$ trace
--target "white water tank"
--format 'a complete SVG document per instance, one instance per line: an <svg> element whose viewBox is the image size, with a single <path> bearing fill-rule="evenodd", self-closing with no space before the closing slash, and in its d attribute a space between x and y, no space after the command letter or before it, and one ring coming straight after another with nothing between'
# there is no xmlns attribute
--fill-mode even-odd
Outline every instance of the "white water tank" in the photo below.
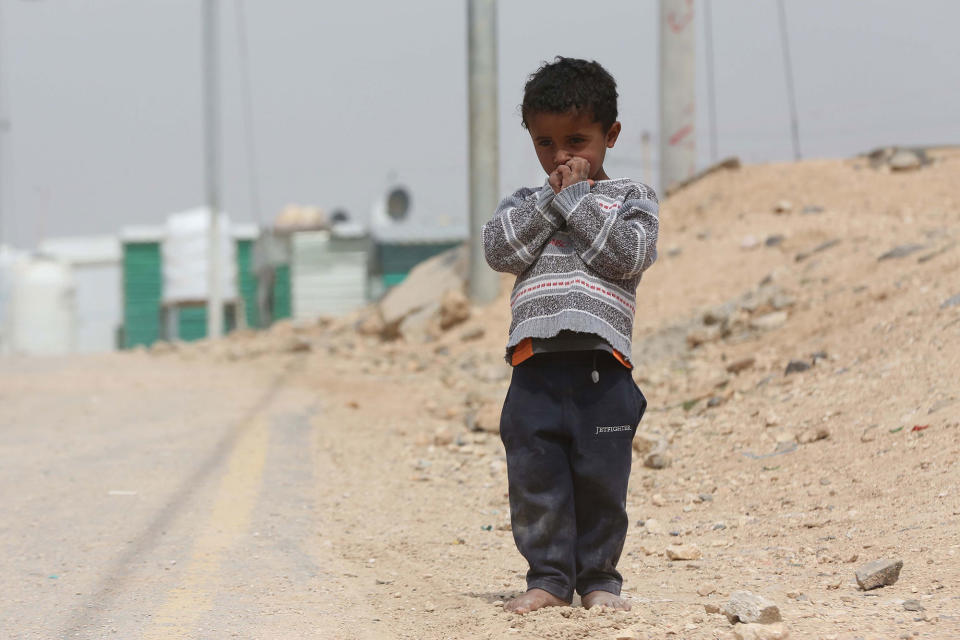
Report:
<svg viewBox="0 0 960 640"><path fill-rule="evenodd" d="M207 208L198 208L184 212L170 215L166 222L166 234L162 249L164 302L200 302L207 300L209 291L208 270L208 233L210 217ZM221 294L224 300L229 300L237 297L236 247L233 240L229 216L223 212L219 214L219 231Z"/></svg>
<svg viewBox="0 0 960 640"><path fill-rule="evenodd" d="M16 262L13 271L13 278L8 315L10 322L11 350L16 353L31 355L59 355L73 352L75 344L75 324L74 285L69 265L54 259L35 257Z"/></svg>

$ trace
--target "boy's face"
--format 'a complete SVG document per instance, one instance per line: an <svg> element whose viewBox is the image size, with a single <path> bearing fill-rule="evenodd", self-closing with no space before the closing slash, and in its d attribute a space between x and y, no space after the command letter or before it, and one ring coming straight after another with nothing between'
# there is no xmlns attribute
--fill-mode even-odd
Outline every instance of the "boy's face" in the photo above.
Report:
<svg viewBox="0 0 960 640"><path fill-rule="evenodd" d="M532 114L527 119L527 125L541 166L548 175L552 173L561 165L576 157L583 158L589 162L590 170L589 178L593 180L608 179L602 167L606 149L614 146L621 129L620 122L614 122L606 132L601 123L594 120L592 113L577 113L571 112L559 113L541 112Z"/></svg>

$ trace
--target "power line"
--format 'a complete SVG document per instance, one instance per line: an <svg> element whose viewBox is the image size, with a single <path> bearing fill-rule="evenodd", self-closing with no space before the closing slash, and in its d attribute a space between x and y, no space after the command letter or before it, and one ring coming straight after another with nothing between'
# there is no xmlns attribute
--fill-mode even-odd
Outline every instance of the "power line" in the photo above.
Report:
<svg viewBox="0 0 960 640"><path fill-rule="evenodd" d="M711 161L716 163L718 156L717 131L715 86L714 71L713 32L710 0L704 0L705 47L708 90L708 105L710 128Z"/></svg>
<svg viewBox="0 0 960 640"><path fill-rule="evenodd" d="M791 115L791 127L793 147L795 160L801 159L797 110L793 78L793 70L791 60L787 26L785 9L783 0L778 0L778 9L782 48L789 103Z"/></svg>
<svg viewBox="0 0 960 640"><path fill-rule="evenodd" d="M242 87L242 101L243 105L245 138L247 149L248 183L251 207L255 221L259 227L262 223L262 212L259 186L258 159L253 117L252 89L246 21L245 4L243 0L236 0L236 9L235 13L238 38L240 72Z"/></svg>

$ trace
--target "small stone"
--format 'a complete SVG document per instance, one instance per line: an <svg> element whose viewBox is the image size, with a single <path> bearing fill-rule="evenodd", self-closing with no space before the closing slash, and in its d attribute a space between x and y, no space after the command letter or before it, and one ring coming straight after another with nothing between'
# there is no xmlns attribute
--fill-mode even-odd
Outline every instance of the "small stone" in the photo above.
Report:
<svg viewBox="0 0 960 640"><path fill-rule="evenodd" d="M731 594L730 599L724 606L723 611L730 622L754 623L767 624L781 621L781 615L777 606L773 601L749 591L736 591Z"/></svg>
<svg viewBox="0 0 960 640"><path fill-rule="evenodd" d="M439 427L434 431L433 441L436 446L445 446L451 444L453 441L453 435L450 429L446 427Z"/></svg>
<svg viewBox="0 0 960 640"><path fill-rule="evenodd" d="M769 247L773 247L777 246L781 244L785 238L785 236L781 234L774 234L767 237L764 242L765 246Z"/></svg>
<svg viewBox="0 0 960 640"><path fill-rule="evenodd" d="M765 426L768 427L776 426L780 423L780 419L778 415L772 412L768 412L765 417Z"/></svg>
<svg viewBox="0 0 960 640"><path fill-rule="evenodd" d="M853 563L857 561L859 557L858 553L853 553L844 558L844 562L847 563Z"/></svg>
<svg viewBox="0 0 960 640"><path fill-rule="evenodd" d="M460 340L465 342L470 341L476 340L482 338L485 334L485 329L481 326L471 328L467 329L460 334Z"/></svg>
<svg viewBox="0 0 960 640"><path fill-rule="evenodd" d="M789 638L789 633L785 626L781 623L771 624L751 624L739 624L734 627L733 632L734 637L738 640L784 640Z"/></svg>
<svg viewBox="0 0 960 640"><path fill-rule="evenodd" d="M653 518L650 518L645 521L644 525L646 530L650 533L656 535L663 534L665 531L661 523L657 520Z"/></svg>
<svg viewBox="0 0 960 640"><path fill-rule="evenodd" d="M711 583L703 583L698 586L696 590L699 595L704 597L716 592L717 588L715 584Z"/></svg>
<svg viewBox="0 0 960 640"><path fill-rule="evenodd" d="M756 236L750 235L746 235L741 241L740 245L741 249L746 250L751 250L756 248L760 246L760 242Z"/></svg>
<svg viewBox="0 0 960 640"><path fill-rule="evenodd" d="M898 579L903 565L903 561L898 559L880 559L864 564L857 569L855 574L857 583L862 590L867 591L880 587L894 584Z"/></svg>
<svg viewBox="0 0 960 640"><path fill-rule="evenodd" d="M713 603L705 603L704 608L705 612L709 614L716 614L720 613L720 608L719 604Z"/></svg>
<svg viewBox="0 0 960 640"><path fill-rule="evenodd" d="M661 507L666 506L666 501L662 495L658 494L654 494L651 498L651 502L654 506Z"/></svg>
<svg viewBox="0 0 960 640"><path fill-rule="evenodd" d="M465 417L465 423L468 429L472 431L483 432L495 434L499 433L501 410L501 406L492 402L487 402L474 412L468 412Z"/></svg>
<svg viewBox="0 0 960 640"><path fill-rule="evenodd" d="M887 162L890 168L895 171L906 171L919 168L922 164L922 160L918 154L908 149L897 149Z"/></svg>
<svg viewBox="0 0 960 640"><path fill-rule="evenodd" d="M960 306L960 292L944 301L940 306L940 309L945 309L950 308L956 306Z"/></svg>
<svg viewBox="0 0 960 640"><path fill-rule="evenodd" d="M637 640L638 637L636 633L631 630L619 630L615 636L615 640Z"/></svg>
<svg viewBox="0 0 960 640"><path fill-rule="evenodd" d="M793 208L792 203L788 200L780 200L775 204L773 209L775 213L789 213Z"/></svg>
<svg viewBox="0 0 960 640"><path fill-rule="evenodd" d="M917 600L912 599L903 601L903 608L907 611L923 611L924 607Z"/></svg>
<svg viewBox="0 0 960 640"><path fill-rule="evenodd" d="M700 550L696 545L690 544L669 545L665 551L666 557L670 560L676 561L681 560L696 560L701 558L702 554Z"/></svg>
<svg viewBox="0 0 960 640"><path fill-rule="evenodd" d="M789 375L793 373L801 372L809 370L812 366L810 364L804 361L798 360L791 360L788 364L785 370L785 375Z"/></svg>
<svg viewBox="0 0 960 640"><path fill-rule="evenodd" d="M895 259L905 257L923 249L927 248L927 245L917 244L909 244L907 245L899 245L887 251L878 258L878 261L882 261L890 259Z"/></svg>
<svg viewBox="0 0 960 640"><path fill-rule="evenodd" d="M727 372L736 374L741 372L754 366L755 362L755 358L751 356L737 360L727 365L726 370Z"/></svg>
<svg viewBox="0 0 960 640"><path fill-rule="evenodd" d="M788 321L788 312L780 310L759 316L750 320L750 324L751 328L759 330L772 330L783 326Z"/></svg>
<svg viewBox="0 0 960 640"><path fill-rule="evenodd" d="M829 430L824 427L816 427L818 428L805 430L797 436L797 442L800 444L809 444L829 437Z"/></svg>

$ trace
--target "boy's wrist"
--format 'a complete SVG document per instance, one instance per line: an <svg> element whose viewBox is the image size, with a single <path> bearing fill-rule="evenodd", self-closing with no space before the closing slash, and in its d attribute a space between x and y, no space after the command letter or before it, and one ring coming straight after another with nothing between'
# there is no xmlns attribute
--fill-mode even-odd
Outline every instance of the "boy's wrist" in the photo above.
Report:
<svg viewBox="0 0 960 640"><path fill-rule="evenodd" d="M553 201L554 206L566 221L583 198L590 193L590 184L586 179L567 186L554 196Z"/></svg>

